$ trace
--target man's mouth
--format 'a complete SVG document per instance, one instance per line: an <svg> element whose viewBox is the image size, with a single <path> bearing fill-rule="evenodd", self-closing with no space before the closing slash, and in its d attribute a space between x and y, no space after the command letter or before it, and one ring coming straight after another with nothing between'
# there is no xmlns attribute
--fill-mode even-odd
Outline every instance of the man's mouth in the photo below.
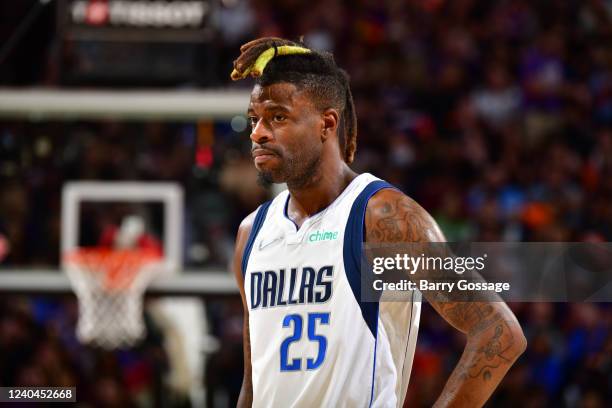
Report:
<svg viewBox="0 0 612 408"><path fill-rule="evenodd" d="M252 151L252 156L254 160L255 163L258 164L264 163L272 159L277 156L278 156L275 152L265 149L258 148L253 150Z"/></svg>

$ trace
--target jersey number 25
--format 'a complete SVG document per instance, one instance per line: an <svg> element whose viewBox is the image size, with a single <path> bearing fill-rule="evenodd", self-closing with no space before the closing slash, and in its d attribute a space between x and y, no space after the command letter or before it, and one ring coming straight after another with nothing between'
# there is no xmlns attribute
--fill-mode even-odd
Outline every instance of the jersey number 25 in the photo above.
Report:
<svg viewBox="0 0 612 408"><path fill-rule="evenodd" d="M285 339L282 343L280 349L280 367L281 371L298 371L302 369L302 358L293 358L289 363L288 353L290 344L298 341L302 338L303 322L303 317L299 314L288 314L283 320L283 327L289 327L293 322L293 334ZM307 332L309 341L318 343L319 347L316 359L310 358L306 358L306 368L309 370L317 369L323 362L325 358L327 346L327 341L326 337L316 334L317 323L321 324L328 325L330 320L330 312L326 313L309 313L307 319Z"/></svg>

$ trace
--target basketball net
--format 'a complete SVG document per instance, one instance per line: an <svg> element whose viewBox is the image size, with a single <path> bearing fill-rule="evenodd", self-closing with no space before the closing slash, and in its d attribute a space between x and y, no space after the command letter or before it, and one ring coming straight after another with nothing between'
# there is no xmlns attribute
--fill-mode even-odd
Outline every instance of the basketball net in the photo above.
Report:
<svg viewBox="0 0 612 408"><path fill-rule="evenodd" d="M79 315L77 327L77 337L81 342L99 346L106 349L113 349L131 346L143 339L146 333L143 318L143 296L146 288L153 278L162 272L161 264L162 256L160 250L155 248L134 248L135 244L142 231L138 228L134 229L134 219L124 221L114 240L115 247L78 248L65 254L63 259L67 275L77 296L79 305Z"/></svg>

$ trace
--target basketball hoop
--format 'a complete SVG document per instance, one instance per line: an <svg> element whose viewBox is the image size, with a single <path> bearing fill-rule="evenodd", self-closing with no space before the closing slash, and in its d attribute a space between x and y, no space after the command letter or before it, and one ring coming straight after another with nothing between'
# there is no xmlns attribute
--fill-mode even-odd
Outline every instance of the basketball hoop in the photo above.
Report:
<svg viewBox="0 0 612 408"><path fill-rule="evenodd" d="M109 349L131 346L144 337L145 331L142 313L143 307L143 293L147 286L161 271L162 257L159 251L144 249L79 248L64 255L65 268L79 302L79 317L77 329L77 336L80 341Z"/></svg>

